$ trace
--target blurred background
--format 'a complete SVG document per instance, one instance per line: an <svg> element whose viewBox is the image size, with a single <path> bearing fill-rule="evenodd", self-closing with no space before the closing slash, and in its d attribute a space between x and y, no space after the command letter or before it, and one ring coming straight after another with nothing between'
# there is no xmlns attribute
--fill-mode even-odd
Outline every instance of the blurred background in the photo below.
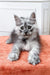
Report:
<svg viewBox="0 0 50 75"><path fill-rule="evenodd" d="M14 28L15 27L14 14L15 14L20 17L21 16L26 17L30 17L31 13L34 12L36 13L36 17L37 23L39 30L40 35L50 35L50 0L6 0L8 1L4 0L0 0L0 36L5 36L9 35Z"/></svg>

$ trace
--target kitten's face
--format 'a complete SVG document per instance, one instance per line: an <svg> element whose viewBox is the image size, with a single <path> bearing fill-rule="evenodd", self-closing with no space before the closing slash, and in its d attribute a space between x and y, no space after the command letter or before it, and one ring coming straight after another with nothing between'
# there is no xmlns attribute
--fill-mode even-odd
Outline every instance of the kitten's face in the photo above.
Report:
<svg viewBox="0 0 50 75"><path fill-rule="evenodd" d="M34 30L35 22L36 21L34 16L34 18L22 18L24 17L18 18L18 22L17 20L17 16L13 16L15 17L16 25L16 29L15 29L17 34L20 35L24 36L25 37L31 36Z"/></svg>

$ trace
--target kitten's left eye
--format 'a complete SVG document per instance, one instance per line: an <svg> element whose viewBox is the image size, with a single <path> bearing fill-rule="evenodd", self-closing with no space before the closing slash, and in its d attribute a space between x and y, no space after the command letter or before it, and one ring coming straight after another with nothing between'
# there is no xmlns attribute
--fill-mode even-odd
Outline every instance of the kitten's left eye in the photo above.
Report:
<svg viewBox="0 0 50 75"><path fill-rule="evenodd" d="M31 29L31 26L28 26L28 29Z"/></svg>

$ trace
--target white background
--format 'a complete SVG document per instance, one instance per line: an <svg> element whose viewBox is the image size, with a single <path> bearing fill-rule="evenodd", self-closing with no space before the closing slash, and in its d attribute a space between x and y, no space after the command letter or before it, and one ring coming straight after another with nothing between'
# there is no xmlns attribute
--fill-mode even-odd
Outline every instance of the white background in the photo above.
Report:
<svg viewBox="0 0 50 75"><path fill-rule="evenodd" d="M47 6L44 6L45 8L43 9L43 5L44 5L44 3L41 3L41 2L39 3L38 2L0 2L0 34L2 36L3 35L4 36L4 35L9 35L10 33L13 29L15 27L14 14L18 15L20 17L20 16L23 16L23 17L29 17L32 12L35 12L36 13L37 24L39 29L39 33L42 34L43 31L45 33L48 34L48 30L46 29L48 25L45 26L45 24L47 24L48 23L48 20L47 19L48 19L48 10L47 10L47 12L45 13L46 10L44 11L44 9L48 9L48 5L46 4ZM43 25L44 25L44 30L43 30ZM47 18L47 19L44 18ZM44 22L44 21L46 21ZM44 12L43 11L44 11ZM46 14L46 15L45 15ZM45 16L44 15L45 15ZM43 20L44 19L44 20ZM46 27L46 28L45 28Z"/></svg>
<svg viewBox="0 0 50 75"><path fill-rule="evenodd" d="M34 1L50 1L50 0L0 0L1 1L31 1L29 2Z"/></svg>

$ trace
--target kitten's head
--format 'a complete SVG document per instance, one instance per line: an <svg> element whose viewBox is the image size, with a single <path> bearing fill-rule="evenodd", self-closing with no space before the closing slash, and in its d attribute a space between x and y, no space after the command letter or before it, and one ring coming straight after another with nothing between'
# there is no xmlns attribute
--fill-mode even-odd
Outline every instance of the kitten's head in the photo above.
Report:
<svg viewBox="0 0 50 75"><path fill-rule="evenodd" d="M31 36L34 30L34 27L36 23L36 17L34 12L33 12L30 17L31 18L27 18L21 17L19 18L18 16L14 15L15 20L16 24L16 26L15 30L18 35L21 35L25 37Z"/></svg>

